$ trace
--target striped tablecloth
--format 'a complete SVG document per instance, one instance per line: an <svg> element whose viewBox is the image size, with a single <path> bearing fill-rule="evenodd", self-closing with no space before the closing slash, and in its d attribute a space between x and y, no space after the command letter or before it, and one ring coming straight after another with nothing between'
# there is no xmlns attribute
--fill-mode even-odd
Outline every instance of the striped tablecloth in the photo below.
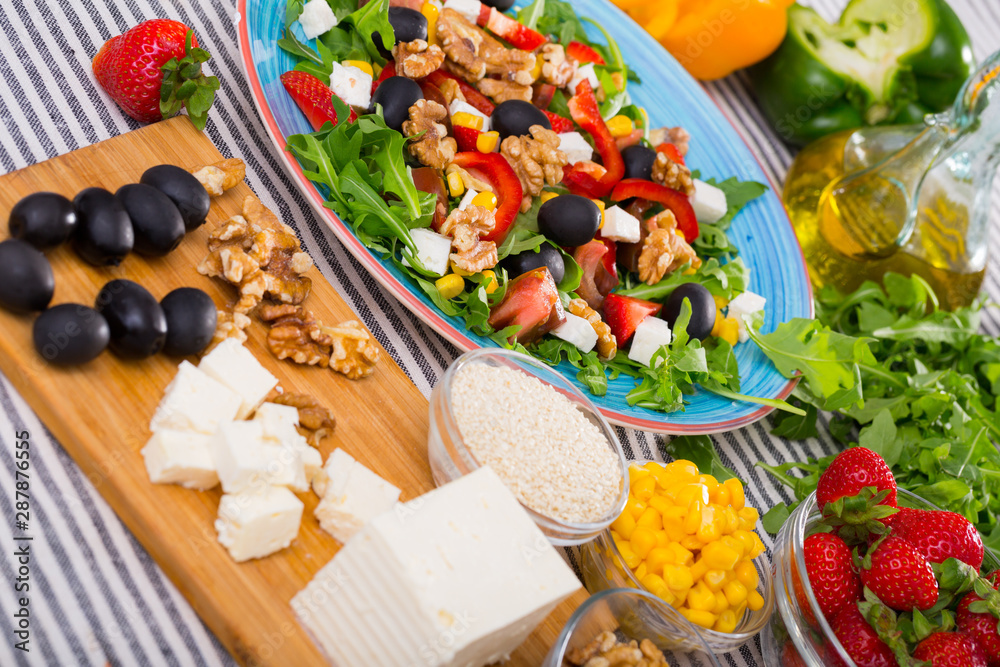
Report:
<svg viewBox="0 0 1000 667"><path fill-rule="evenodd" d="M176 18L191 26L214 56L208 68L222 83L205 132L222 151L247 162L247 181L265 203L294 225L320 268L425 396L459 352L416 319L369 277L316 217L283 170L251 102L238 54L233 2L219 0L0 0L0 171L12 171L137 128L138 124L123 115L95 84L89 62L104 41L151 17ZM4 378L0 383L0 546L0 665L229 665L233 660L20 397ZM748 502L763 510L790 497L752 463L772 463L835 452L829 437L794 443L770 436L767 420L745 429L715 437L723 459L747 484ZM31 571L31 653L14 651L14 585L18 564L13 552L13 433L25 429L32 434L32 528L36 528ZM765 125L742 74L706 86L709 92L738 127L774 182L781 184L792 154ZM951 0L971 35L978 60L1000 47L1000 3L996 0ZM658 436L618 428L626 453L633 457L657 458ZM722 659L728 665L763 665L758 644L751 643ZM1000 248L1000 198L995 195L990 240L993 250ZM808 0L828 18L838 15L846 0ZM999 302L998 263L993 262L984 288ZM984 329L996 335L1000 330L995 310L984 312Z"/></svg>

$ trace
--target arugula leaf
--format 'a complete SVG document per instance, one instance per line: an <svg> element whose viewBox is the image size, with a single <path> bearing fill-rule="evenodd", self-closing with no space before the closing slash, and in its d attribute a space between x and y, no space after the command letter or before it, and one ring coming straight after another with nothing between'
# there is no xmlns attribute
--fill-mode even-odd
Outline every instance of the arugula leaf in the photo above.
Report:
<svg viewBox="0 0 1000 667"><path fill-rule="evenodd" d="M727 212L721 219L710 225L725 232L738 212L751 201L763 195L769 189L766 185L752 181L739 181L735 176L720 182L713 179L708 179L704 182L719 188L726 195Z"/></svg>
<svg viewBox="0 0 1000 667"><path fill-rule="evenodd" d="M276 41L276 45L283 50L298 58L306 59L318 65L323 66L323 59L314 51L300 41L298 39L289 28L286 27L282 38Z"/></svg>
<svg viewBox="0 0 1000 667"><path fill-rule="evenodd" d="M538 25L539 19L545 15L546 0L535 0L531 4L518 12L517 20L530 29L535 29Z"/></svg>
<svg viewBox="0 0 1000 667"><path fill-rule="evenodd" d="M718 296L728 300L732 299L735 295L748 290L750 274L749 270L739 258L722 265L717 258L710 258L704 262L700 268L689 275L685 269L679 269L668 275L654 285L639 284L633 287L618 291L622 294L646 300L663 301L680 285L693 282L699 283L706 287L713 296Z"/></svg>
<svg viewBox="0 0 1000 667"><path fill-rule="evenodd" d="M285 22L284 24L287 28L297 21L303 9L304 4L303 0L287 0L285 16Z"/></svg>
<svg viewBox="0 0 1000 667"><path fill-rule="evenodd" d="M538 17L533 27L544 35L554 35L558 43L565 45L574 40L589 43L587 36L579 19L571 4L562 0L544 0L542 3L544 11ZM518 14L518 18L523 24L528 16L525 12L529 11L533 6L538 4L539 0L537 0Z"/></svg>

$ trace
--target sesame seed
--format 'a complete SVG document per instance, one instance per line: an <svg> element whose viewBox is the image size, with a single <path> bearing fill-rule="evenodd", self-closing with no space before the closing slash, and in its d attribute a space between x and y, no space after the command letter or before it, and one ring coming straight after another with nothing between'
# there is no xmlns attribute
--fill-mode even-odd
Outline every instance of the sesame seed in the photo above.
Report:
<svg viewBox="0 0 1000 667"><path fill-rule="evenodd" d="M466 446L480 464L491 466L522 504L548 517L571 523L593 522L605 518L621 491L622 479L619 457L611 448L603 431L573 402L550 386L518 370L484 364L470 364L459 369L452 381L451 398L453 415Z"/></svg>

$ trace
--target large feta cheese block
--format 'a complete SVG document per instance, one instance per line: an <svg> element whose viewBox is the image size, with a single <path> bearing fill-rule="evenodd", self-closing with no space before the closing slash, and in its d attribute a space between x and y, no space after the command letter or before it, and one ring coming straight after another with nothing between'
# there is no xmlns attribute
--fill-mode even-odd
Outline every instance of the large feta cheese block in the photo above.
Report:
<svg viewBox="0 0 1000 667"><path fill-rule="evenodd" d="M753 322L763 311L766 304L766 298L750 291L745 291L731 300L728 305L728 315L736 319L738 326L738 336L739 342L746 342L749 338L747 331L746 317Z"/></svg>
<svg viewBox="0 0 1000 667"><path fill-rule="evenodd" d="M252 353L248 350L236 339L230 338L221 342L207 355L200 362L198 368L240 396L242 401L236 418L245 419L253 413L272 389L278 384L278 380L259 363Z"/></svg>
<svg viewBox="0 0 1000 667"><path fill-rule="evenodd" d="M303 6L298 20L307 39L312 39L325 33L338 24L337 18L326 0L308 0Z"/></svg>
<svg viewBox="0 0 1000 667"><path fill-rule="evenodd" d="M694 194L689 198L698 222L714 223L723 217L728 209L725 193L716 187L698 179L693 179L695 190Z"/></svg>
<svg viewBox="0 0 1000 667"><path fill-rule="evenodd" d="M333 62L330 83L331 90L347 104L351 106L366 109L370 106L373 80L371 75L357 67Z"/></svg>
<svg viewBox="0 0 1000 667"><path fill-rule="evenodd" d="M370 520L393 507L399 499L400 489L380 477L341 449L336 449L328 459L318 484L314 482L314 488L322 492L322 498L314 513L322 528L342 543L346 543Z"/></svg>
<svg viewBox="0 0 1000 667"><path fill-rule="evenodd" d="M417 249L417 257L426 269L436 275L442 276L448 271L452 240L451 238L437 233L425 228L411 229L411 236ZM404 255L402 264L411 266Z"/></svg>
<svg viewBox="0 0 1000 667"><path fill-rule="evenodd" d="M210 451L212 436L191 431L180 431L165 429L156 431L141 451L151 482L159 484L178 484L187 488L203 490L216 486L219 482Z"/></svg>
<svg viewBox="0 0 1000 667"><path fill-rule="evenodd" d="M637 218L618 206L612 206L604 211L604 224L601 230L602 237L625 243L637 243L641 237L641 223Z"/></svg>
<svg viewBox="0 0 1000 667"><path fill-rule="evenodd" d="M574 164L581 161L591 160L593 157L593 148L579 132L573 131L574 132L560 133L558 136L560 141L558 150L566 154L569 164Z"/></svg>
<svg viewBox="0 0 1000 667"><path fill-rule="evenodd" d="M586 319L567 312L565 314L566 320L562 325L551 331L551 334L574 345L583 352L587 353L594 349L598 340L598 336L594 328Z"/></svg>
<svg viewBox="0 0 1000 667"><path fill-rule="evenodd" d="M650 314L636 327L629 351L628 358L649 367L653 356L662 346L669 345L672 339L672 331L668 322Z"/></svg>
<svg viewBox="0 0 1000 667"><path fill-rule="evenodd" d="M344 667L361 667L406 665L472 667L504 660L561 600L581 586L577 578L491 468L485 467L373 518L291 602L298 619L334 664Z"/></svg>
<svg viewBox="0 0 1000 667"><path fill-rule="evenodd" d="M215 523L220 543L227 548L234 561L241 562L254 558L262 558L288 546L297 536L304 507L303 503L288 489L281 487L266 486L260 489L237 494L227 494L222 497L219 506L219 516Z"/></svg>
<svg viewBox="0 0 1000 667"><path fill-rule="evenodd" d="M451 117L457 113L462 112L479 117L483 120L483 125L480 131L487 132L491 130L491 118L467 102L455 98L450 104L448 110ZM479 4L477 0L475 4Z"/></svg>
<svg viewBox="0 0 1000 667"><path fill-rule="evenodd" d="M239 412L242 402L238 394L187 361L182 361L178 367L178 372L168 386L151 420L149 427L153 432L166 429L194 431L208 435L214 434L221 423L233 420Z"/></svg>

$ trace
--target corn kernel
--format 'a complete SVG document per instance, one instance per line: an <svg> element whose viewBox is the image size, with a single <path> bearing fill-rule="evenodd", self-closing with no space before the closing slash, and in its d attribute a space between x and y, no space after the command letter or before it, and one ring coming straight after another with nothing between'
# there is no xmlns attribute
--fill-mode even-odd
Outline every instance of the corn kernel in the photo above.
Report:
<svg viewBox="0 0 1000 667"><path fill-rule="evenodd" d="M709 629L713 627L716 621L716 616L708 611L684 609L679 610L687 620L696 625Z"/></svg>
<svg viewBox="0 0 1000 667"><path fill-rule="evenodd" d="M755 544L747 556L751 559L755 558L766 550L766 548L761 539L757 533L751 533L752 539Z"/></svg>
<svg viewBox="0 0 1000 667"><path fill-rule="evenodd" d="M722 521L721 516L718 516L714 506L709 505L702 509L701 520L696 533L696 537L704 543L709 543L719 540L722 535Z"/></svg>
<svg viewBox="0 0 1000 667"><path fill-rule="evenodd" d="M706 487L699 483L685 485L679 488L674 497L675 503L681 506L689 506L693 500L698 500L703 504L708 504L710 500Z"/></svg>
<svg viewBox="0 0 1000 667"><path fill-rule="evenodd" d="M688 514L688 506L673 504L670 506L665 508L660 512L664 520L670 519L673 520L683 521Z"/></svg>
<svg viewBox="0 0 1000 667"><path fill-rule="evenodd" d="M640 466L635 463L631 463L629 466L629 472L630 480L634 481L636 479L647 477L651 475L651 471L644 466Z"/></svg>
<svg viewBox="0 0 1000 667"><path fill-rule="evenodd" d="M747 587L742 583L738 581L730 581L723 586L723 591L730 606L735 606L747 599L748 593Z"/></svg>
<svg viewBox="0 0 1000 667"><path fill-rule="evenodd" d="M636 521L637 526L640 526L654 531L658 531L662 529L662 521L659 513L654 507L648 507Z"/></svg>
<svg viewBox="0 0 1000 667"><path fill-rule="evenodd" d="M748 602L744 601L739 604L733 607L732 609L737 620L742 618L747 608L747 603Z"/></svg>
<svg viewBox="0 0 1000 667"><path fill-rule="evenodd" d="M496 131L482 132L477 138L476 143L476 151L483 153L491 153L496 151L499 144L499 133Z"/></svg>
<svg viewBox="0 0 1000 667"><path fill-rule="evenodd" d="M638 479L631 483L631 493L638 499L646 502L652 497L655 490L655 480L650 477L644 477Z"/></svg>
<svg viewBox="0 0 1000 667"><path fill-rule="evenodd" d="M730 535L724 535L720 540L720 542L737 552L740 562L744 558L745 552L745 548L742 541Z"/></svg>
<svg viewBox="0 0 1000 667"><path fill-rule="evenodd" d="M691 535L687 535L679 542L683 547L692 551L696 551L702 549L706 544L700 540L695 536Z"/></svg>
<svg viewBox="0 0 1000 667"><path fill-rule="evenodd" d="M694 579L691 573L691 569L684 566L672 564L667 564L663 570L663 577L667 585L671 590L678 591L691 588L694 584Z"/></svg>
<svg viewBox="0 0 1000 667"><path fill-rule="evenodd" d="M705 486L708 492L710 498L714 493L719 484L715 477L711 475L703 474L699 476L699 482Z"/></svg>
<svg viewBox="0 0 1000 667"><path fill-rule="evenodd" d="M724 482L724 485L729 488L732 506L738 511L745 507L745 495L743 485L739 479L731 478Z"/></svg>
<svg viewBox="0 0 1000 667"><path fill-rule="evenodd" d="M591 199L598 207L601 213L601 217L598 229L604 228L603 227L605 219L605 205L603 201L599 199Z"/></svg>
<svg viewBox="0 0 1000 667"><path fill-rule="evenodd" d="M439 8L434 4L430 2L424 2L419 11L426 17L428 25L428 36L427 40L428 44L437 44L436 33L436 24L439 14Z"/></svg>
<svg viewBox="0 0 1000 667"><path fill-rule="evenodd" d="M450 197L459 197L463 195L465 191L465 185L457 171L447 175L447 181Z"/></svg>
<svg viewBox="0 0 1000 667"><path fill-rule="evenodd" d="M728 306L729 300L723 296L719 295L713 295L713 299L716 305L717 309L721 309Z"/></svg>
<svg viewBox="0 0 1000 667"><path fill-rule="evenodd" d="M673 554L669 548L657 545L647 555L644 563L647 567L648 572L659 574L663 572L664 566L673 562Z"/></svg>
<svg viewBox="0 0 1000 667"><path fill-rule="evenodd" d="M674 562L680 565L689 566L693 563L694 557L692 552L682 546L681 544L674 542L668 546L673 554L673 562Z"/></svg>
<svg viewBox="0 0 1000 667"><path fill-rule="evenodd" d="M721 517L722 523L722 533L725 535L729 535L739 528L739 518L735 510L730 506L721 507L721 511L717 512L717 515Z"/></svg>
<svg viewBox="0 0 1000 667"><path fill-rule="evenodd" d="M617 532L623 539L627 540L631 538L632 534L636 527L636 522L634 517L628 512L624 512L611 524L611 528Z"/></svg>
<svg viewBox="0 0 1000 667"><path fill-rule="evenodd" d="M344 66L349 66L357 68L361 70L370 76L374 77L374 71L371 64L367 61L351 60L346 60L341 63Z"/></svg>
<svg viewBox="0 0 1000 667"><path fill-rule="evenodd" d="M458 112L453 114L451 120L453 125L482 131L484 118L478 115L467 112Z"/></svg>
<svg viewBox="0 0 1000 667"><path fill-rule="evenodd" d="M695 534L700 526L702 521L702 512L704 508L703 504L700 499L696 498L690 502L688 509L688 513L683 522L683 528L686 534L691 535Z"/></svg>
<svg viewBox="0 0 1000 667"><path fill-rule="evenodd" d="M722 310L717 307L716 311L716 315L714 320L712 329L710 335L714 337L721 337L722 333L722 326L725 320L725 316L722 312Z"/></svg>
<svg viewBox="0 0 1000 667"><path fill-rule="evenodd" d="M617 544L619 552L621 555L622 559L627 567L634 570L641 563L642 558L633 552L629 542L622 542Z"/></svg>
<svg viewBox="0 0 1000 667"><path fill-rule="evenodd" d="M495 194L491 192L483 192L476 195L472 200L472 205L480 206L492 211L496 209L498 200Z"/></svg>
<svg viewBox="0 0 1000 667"><path fill-rule="evenodd" d="M437 280L435 284L444 299L451 299L461 294L464 290L465 283L463 278L457 274L451 273Z"/></svg>
<svg viewBox="0 0 1000 667"><path fill-rule="evenodd" d="M640 501L630 494L627 501L624 512L629 514L636 518L645 510L646 504ZM632 476L630 471L630 481L633 481Z"/></svg>
<svg viewBox="0 0 1000 667"><path fill-rule="evenodd" d="M691 610L704 611L711 611L715 606L715 595L703 581L698 583L690 589L687 598L687 605Z"/></svg>
<svg viewBox="0 0 1000 667"><path fill-rule="evenodd" d="M759 519L759 512L755 507L748 507L738 508L737 513L739 517L745 519L754 526Z"/></svg>
<svg viewBox="0 0 1000 667"><path fill-rule="evenodd" d="M485 291L486 295L493 294L498 288L499 284L495 272L491 270L486 270L481 273L484 279L483 284L486 284Z"/></svg>
<svg viewBox="0 0 1000 667"><path fill-rule="evenodd" d="M721 590L714 593L715 603L712 612L717 615L729 609L730 606L723 592Z"/></svg>
<svg viewBox="0 0 1000 667"><path fill-rule="evenodd" d="M741 541L744 546L744 555L751 553L755 545L753 538L753 534L751 531L744 529L739 529L733 532L733 536Z"/></svg>
<svg viewBox="0 0 1000 667"><path fill-rule="evenodd" d="M717 632L724 633L730 633L734 632L737 624L737 617L733 609L728 609L721 613L718 618L712 629Z"/></svg>
<svg viewBox="0 0 1000 667"><path fill-rule="evenodd" d="M705 545L701 552L706 564L710 569L727 570L733 569L736 565L740 557L738 553L733 549L720 542L712 542Z"/></svg>
<svg viewBox="0 0 1000 667"><path fill-rule="evenodd" d="M654 532L647 528L638 527L633 531L629 540L632 550L640 559L644 559L648 554L656 545L656 540Z"/></svg>
<svg viewBox="0 0 1000 667"><path fill-rule="evenodd" d="M735 346L739 341L739 326L737 320L731 316L727 316L720 327L720 333L718 337L728 342L731 346Z"/></svg>
<svg viewBox="0 0 1000 667"><path fill-rule="evenodd" d="M646 574L640 581L644 587L655 595L659 596L668 590L667 585L661 577L655 574Z"/></svg>
<svg viewBox="0 0 1000 667"><path fill-rule="evenodd" d="M669 533L665 530L661 530L656 532L657 543L657 547L665 547L670 544L671 540Z"/></svg>
<svg viewBox="0 0 1000 667"><path fill-rule="evenodd" d="M643 561L636 569L634 573L636 579L641 581L649 572L646 562L647 561Z"/></svg>
<svg viewBox="0 0 1000 667"><path fill-rule="evenodd" d="M755 590L748 592L747 601L747 607L753 611L759 611L764 605L764 598Z"/></svg>
<svg viewBox="0 0 1000 667"><path fill-rule="evenodd" d="M451 272L463 277L468 277L474 274L463 269L459 267L452 262L450 262L449 265Z"/></svg>
<svg viewBox="0 0 1000 667"><path fill-rule="evenodd" d="M662 495L655 495L649 499L648 505L653 508L662 516L672 513L675 508L675 506L671 499Z"/></svg>
<svg viewBox="0 0 1000 667"><path fill-rule="evenodd" d="M703 558L698 558L690 567L690 571L694 580L698 581L702 579L709 568L705 563Z"/></svg>
<svg viewBox="0 0 1000 667"><path fill-rule="evenodd" d="M623 115L617 115L608 120L606 124L609 131L613 137L623 137L629 135L634 129L634 125L632 119Z"/></svg>
<svg viewBox="0 0 1000 667"><path fill-rule="evenodd" d="M684 459L680 459L670 463L665 466L666 471L672 475L679 475L697 477L699 476L699 471L697 467L693 462Z"/></svg>
<svg viewBox="0 0 1000 667"><path fill-rule="evenodd" d="M540 53L536 57L535 63L531 71L531 75L533 80L537 80L541 75L543 66L545 62L544 58Z"/></svg>
<svg viewBox="0 0 1000 667"><path fill-rule="evenodd" d="M540 196L541 203L544 203L560 195L556 192L548 191L543 191Z"/></svg>
<svg viewBox="0 0 1000 667"><path fill-rule="evenodd" d="M723 506L729 506L731 503L731 493L728 486L720 483L710 495L711 502ZM732 510L735 514L735 509Z"/></svg>
<svg viewBox="0 0 1000 667"><path fill-rule="evenodd" d="M720 591L725 584L725 571L718 569L709 569L702 578L702 580L713 593Z"/></svg>
<svg viewBox="0 0 1000 667"><path fill-rule="evenodd" d="M756 589L759 582L759 576L755 567L751 561L742 561L736 565L735 572L738 580L749 590Z"/></svg>

